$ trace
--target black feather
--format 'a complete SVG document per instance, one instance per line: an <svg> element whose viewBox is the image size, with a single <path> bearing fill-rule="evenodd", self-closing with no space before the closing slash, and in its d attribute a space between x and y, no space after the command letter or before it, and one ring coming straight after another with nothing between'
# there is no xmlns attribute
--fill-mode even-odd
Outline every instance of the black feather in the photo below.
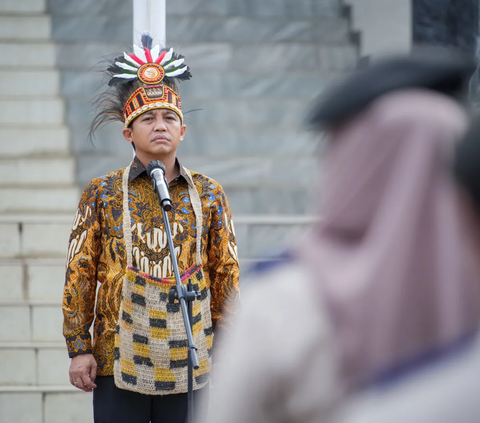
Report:
<svg viewBox="0 0 480 423"><path fill-rule="evenodd" d="M148 32L144 32L141 37L141 39L142 45L150 50L152 49L153 42L153 38L151 36Z"/></svg>

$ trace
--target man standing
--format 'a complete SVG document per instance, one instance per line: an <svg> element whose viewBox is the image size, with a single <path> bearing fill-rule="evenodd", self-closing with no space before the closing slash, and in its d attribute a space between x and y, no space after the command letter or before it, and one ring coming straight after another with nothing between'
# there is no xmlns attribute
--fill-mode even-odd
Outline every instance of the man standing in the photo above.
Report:
<svg viewBox="0 0 480 423"><path fill-rule="evenodd" d="M191 75L183 57L166 48L152 47L152 38L145 34L142 38L143 49L134 45L134 54L123 53L108 70L110 77L109 88L99 97L97 114L91 126L92 134L100 125L116 120L124 122L123 137L132 144L136 154L130 166L92 180L84 190L74 222L69 244L63 304L65 338L71 359L70 382L76 387L87 392L94 391L94 409L95 423L145 422L184 423L187 410L187 355L186 334L178 304L168 304L167 292L175 283L161 207L145 168L152 160L160 160L165 166L165 173L173 206L169 214L175 251L182 282L191 281L200 294L200 299L193 301L193 333L198 352L200 368L194 372L194 389L205 391L210 371L214 333L226 326L239 298L238 278L239 274L235 235L228 202L222 187L215 181L183 167L176 157L176 150L186 133L176 81L190 79ZM94 319L93 344L89 331Z"/></svg>

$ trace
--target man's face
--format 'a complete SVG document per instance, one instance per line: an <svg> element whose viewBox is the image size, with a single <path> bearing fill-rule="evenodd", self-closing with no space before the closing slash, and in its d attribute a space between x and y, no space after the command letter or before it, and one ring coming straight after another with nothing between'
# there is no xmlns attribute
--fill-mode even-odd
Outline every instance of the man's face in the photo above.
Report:
<svg viewBox="0 0 480 423"><path fill-rule="evenodd" d="M179 116L171 110L167 109L155 109L141 115L133 121L129 128L124 128L123 133L128 142L134 143L136 155L143 162L148 162L152 160L166 160L169 158L174 158L179 144L183 140L186 130L186 126L182 124Z"/></svg>

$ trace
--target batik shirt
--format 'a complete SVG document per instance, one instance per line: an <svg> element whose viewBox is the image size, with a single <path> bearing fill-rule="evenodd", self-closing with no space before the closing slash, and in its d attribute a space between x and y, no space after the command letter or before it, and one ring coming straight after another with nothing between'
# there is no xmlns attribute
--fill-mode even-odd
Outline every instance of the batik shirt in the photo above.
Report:
<svg viewBox="0 0 480 423"><path fill-rule="evenodd" d="M113 375L114 337L121 297L122 285L126 267L126 254L123 234L122 191L123 168L105 176L94 179L85 188L74 221L69 243L63 303L64 323L64 333L70 357L85 353L93 353L98 366L97 375ZM214 333L228 325L229 317L236 308L239 296L238 281L239 273L235 234L228 202L222 187L215 181L199 173L191 172L192 178L201 200L203 216L202 249L202 263L207 286L211 295L211 311ZM174 276L159 199L142 163L135 157L130 170L129 181L129 199L132 224L133 266L155 277L161 278ZM181 274L195 264L196 242L196 221L188 192L188 183L183 169L180 165L180 176L168 184L173 208L168 213L179 270ZM94 319L93 344L89 330Z"/></svg>

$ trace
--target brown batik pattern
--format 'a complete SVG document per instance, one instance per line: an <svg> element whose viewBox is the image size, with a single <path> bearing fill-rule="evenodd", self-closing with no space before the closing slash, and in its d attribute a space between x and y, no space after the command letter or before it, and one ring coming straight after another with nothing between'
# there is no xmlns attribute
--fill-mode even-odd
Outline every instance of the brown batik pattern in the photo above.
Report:
<svg viewBox="0 0 480 423"><path fill-rule="evenodd" d="M93 179L84 190L74 221L69 243L63 304L64 320L64 333L70 357L84 353L93 353L97 362L99 375L113 375L114 347L114 338L121 298L122 283L126 267L126 259L122 217L122 168L105 176ZM222 187L215 181L199 173L191 172L192 178L201 200L203 217L202 250L201 254L206 286L211 292L211 311L213 331L226 327L229 317L236 310L239 297L238 279L239 273L234 229L228 202ZM133 251L133 266L156 278L172 277L173 273L164 231L163 219L157 196L142 164L136 158L131 165L129 188L129 206L131 215ZM196 236L195 217L188 193L188 184L182 170L181 175L170 183L170 193L173 206L169 216L179 269L182 274L195 264ZM93 344L89 331L94 321ZM97 280L99 284L96 298Z"/></svg>

